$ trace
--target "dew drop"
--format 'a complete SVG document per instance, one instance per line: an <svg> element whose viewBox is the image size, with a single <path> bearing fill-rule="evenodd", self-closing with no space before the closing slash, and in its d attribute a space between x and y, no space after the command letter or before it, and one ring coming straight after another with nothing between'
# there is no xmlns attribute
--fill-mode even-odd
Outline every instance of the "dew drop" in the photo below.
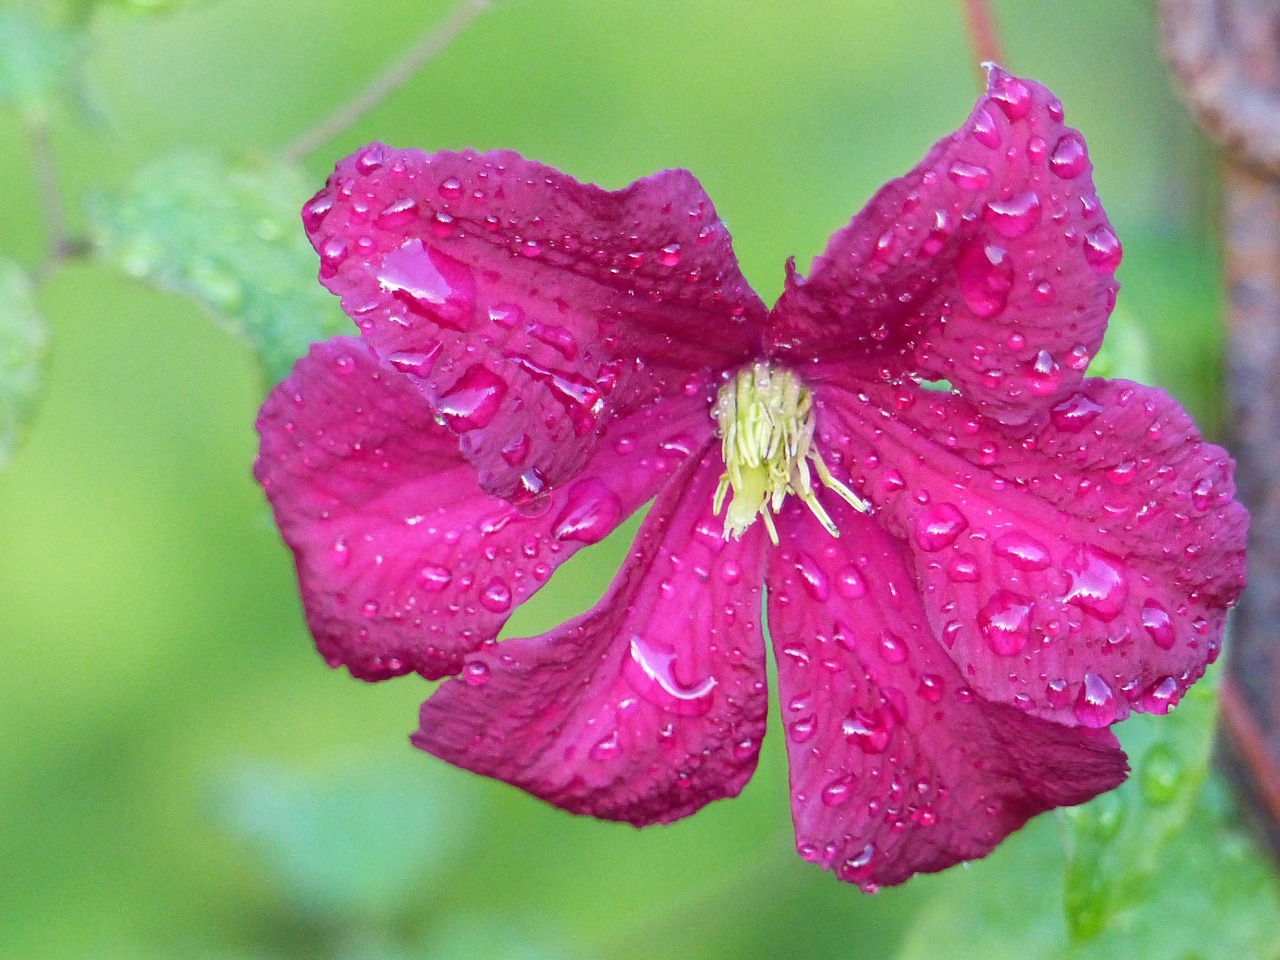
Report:
<svg viewBox="0 0 1280 960"><path fill-rule="evenodd" d="M385 256L375 277L383 288L412 311L442 326L461 331L468 330L474 319L476 290L474 277L469 267L414 238Z"/></svg>
<svg viewBox="0 0 1280 960"><path fill-rule="evenodd" d="M440 565L428 564L421 568L418 575L418 582L421 588L428 592L434 593L443 591L452 581L452 574L450 570Z"/></svg>
<svg viewBox="0 0 1280 960"><path fill-rule="evenodd" d="M1038 195L1033 191L1026 191L1008 199L988 202L983 212L983 220L992 226L995 231L1004 237L1012 239L1024 236L1037 226L1041 218L1041 204Z"/></svg>
<svg viewBox="0 0 1280 960"><path fill-rule="evenodd" d="M955 505L948 503L940 503L929 508L918 517L915 526L914 539L919 548L927 552L935 552L951 545L968 526L968 521Z"/></svg>
<svg viewBox="0 0 1280 960"><path fill-rule="evenodd" d="M933 704L940 701L945 691L945 685L942 677L932 674L922 675L916 694L927 703Z"/></svg>
<svg viewBox="0 0 1280 960"><path fill-rule="evenodd" d="M1083 393L1077 393L1056 406L1050 412L1051 421L1055 427L1061 430L1071 432L1079 431L1088 425L1105 409Z"/></svg>
<svg viewBox="0 0 1280 960"><path fill-rule="evenodd" d="M980 576L976 558L969 554L961 553L951 558L946 569L946 573L949 579L957 583L970 583L977 582Z"/></svg>
<svg viewBox="0 0 1280 960"><path fill-rule="evenodd" d="M905 641L900 637L885 630L881 635L878 648L880 656L888 663L897 665L905 662L908 657L908 650Z"/></svg>
<svg viewBox="0 0 1280 960"><path fill-rule="evenodd" d="M507 384L498 376L479 363L466 370L450 389L440 396L436 411L454 431L463 432L485 427L493 420L507 391Z"/></svg>
<svg viewBox="0 0 1280 960"><path fill-rule="evenodd" d="M1015 77L1003 75L998 82L995 89L991 92L990 97L1001 109L1010 121L1017 121L1023 118L1030 109L1032 99L1030 90L1025 83Z"/></svg>
<svg viewBox="0 0 1280 960"><path fill-rule="evenodd" d="M417 218L419 209L417 203L411 198L402 198L386 206L374 219L374 227L385 230L395 230L411 223Z"/></svg>
<svg viewBox="0 0 1280 960"><path fill-rule="evenodd" d="M437 188L437 191L442 198L451 200L461 197L463 190L463 185L459 178L451 176L440 183Z"/></svg>
<svg viewBox="0 0 1280 960"><path fill-rule="evenodd" d="M863 596L867 593L866 583L860 572L854 567L850 566L841 571L837 578L836 584L838 592L843 596L850 599L856 599Z"/></svg>
<svg viewBox="0 0 1280 960"><path fill-rule="evenodd" d="M832 807L841 806L853 796L856 779L852 776L845 776L832 781L823 788L821 796L822 802L825 806Z"/></svg>
<svg viewBox="0 0 1280 960"><path fill-rule="evenodd" d="M553 525L553 534L558 540L592 544L600 541L616 526L622 511L621 501L617 494L602 481L596 478L590 477L578 480L567 492L564 506Z"/></svg>
<svg viewBox="0 0 1280 960"><path fill-rule="evenodd" d="M1048 548L1039 540L1020 532L1011 532L1003 535L995 541L992 548L994 553L1007 561L1016 569L1031 572L1047 569L1051 564L1052 558Z"/></svg>
<svg viewBox="0 0 1280 960"><path fill-rule="evenodd" d="M1117 706L1115 696L1111 688L1104 679L1095 673L1086 673L1074 703L1073 712L1078 721L1086 727L1097 728L1107 727L1114 721L1117 713Z"/></svg>
<svg viewBox="0 0 1280 960"><path fill-rule="evenodd" d="M826 574L812 557L802 552L797 555L796 568L807 591L813 600L819 603L826 603L830 597L830 583Z"/></svg>
<svg viewBox="0 0 1280 960"><path fill-rule="evenodd" d="M1006 308L1013 283L1013 264L1008 254L1000 247L983 243L980 238L971 238L961 248L956 261L957 278L963 299L973 313L981 319L994 317Z"/></svg>
<svg viewBox="0 0 1280 960"><path fill-rule="evenodd" d="M653 641L636 634L631 640L629 657L623 663L623 673L628 682L646 701L678 715L687 716L702 716L710 710L717 681L712 675L693 682L684 682L676 673L677 656L674 651L659 649Z"/></svg>
<svg viewBox="0 0 1280 960"><path fill-rule="evenodd" d="M1085 259L1096 272L1107 273L1114 271L1120 264L1122 257L1122 247L1115 233L1105 224L1099 224L1085 233L1083 248Z"/></svg>
<svg viewBox="0 0 1280 960"><path fill-rule="evenodd" d="M974 139L986 147L993 149L998 148L1001 142L1001 137L994 118L985 106L979 106L974 112L972 120L972 128Z"/></svg>
<svg viewBox="0 0 1280 960"><path fill-rule="evenodd" d="M333 196L326 190L317 194L302 207L302 218L304 227L309 234L314 234L328 213L333 209Z"/></svg>
<svg viewBox="0 0 1280 960"><path fill-rule="evenodd" d="M991 177L989 170L985 167L975 164L957 160L948 170L948 176L955 184L965 190L976 191L984 189L989 185Z"/></svg>
<svg viewBox="0 0 1280 960"><path fill-rule="evenodd" d="M1179 689L1177 681L1172 677L1164 677L1154 685L1145 695L1142 702L1144 710L1149 713L1157 715L1165 715L1177 704L1179 696Z"/></svg>
<svg viewBox="0 0 1280 960"><path fill-rule="evenodd" d="M1123 610L1128 599L1128 579L1118 558L1093 547L1083 546L1076 550L1064 567L1072 580L1064 600L1078 606L1087 613L1104 622L1112 621Z"/></svg>
<svg viewBox="0 0 1280 960"><path fill-rule="evenodd" d="M990 649L1000 656L1013 656L1021 652L1027 645L1030 635L1030 623L1035 601L1006 590L999 590L978 613L979 627Z"/></svg>
<svg viewBox="0 0 1280 960"><path fill-rule="evenodd" d="M497 613L503 613L510 609L512 601L512 593L509 584L500 578L494 577L481 594L481 605L492 612Z"/></svg>
<svg viewBox="0 0 1280 960"><path fill-rule="evenodd" d="M658 256L659 263L667 267L675 267L680 263L681 257L681 245L678 243L671 243L661 249Z"/></svg>
<svg viewBox="0 0 1280 960"><path fill-rule="evenodd" d="M1041 349L1032 363L1027 376L1027 385L1032 394L1039 396L1046 396L1056 391L1061 384L1062 374L1060 366L1048 351Z"/></svg>
<svg viewBox="0 0 1280 960"><path fill-rule="evenodd" d="M618 732L615 730L592 746L588 754L591 759L596 762L611 760L620 755L622 750Z"/></svg>
<svg viewBox="0 0 1280 960"><path fill-rule="evenodd" d="M490 680L490 667L482 661L471 661L465 664L462 673L462 679L466 685L476 687L485 685Z"/></svg>
<svg viewBox="0 0 1280 960"><path fill-rule="evenodd" d="M846 739L867 754L879 754L884 752L888 745L892 731L892 722L885 710L879 709L870 712L857 707L842 722L842 732Z"/></svg>
<svg viewBox="0 0 1280 960"><path fill-rule="evenodd" d="M349 565L350 559L350 551L345 537L340 537L334 543L331 548L330 557L332 565L337 568L343 568Z"/></svg>
<svg viewBox="0 0 1280 960"><path fill-rule="evenodd" d="M1088 156L1083 138L1075 131L1067 131L1057 142L1050 156L1049 164L1051 172L1064 179L1074 178L1084 172L1088 165Z"/></svg>
<svg viewBox="0 0 1280 960"><path fill-rule="evenodd" d="M1144 627L1156 645L1162 649L1169 650L1173 648L1176 638L1176 633L1170 617L1166 609L1154 599L1147 599L1143 604L1141 610L1141 621Z"/></svg>

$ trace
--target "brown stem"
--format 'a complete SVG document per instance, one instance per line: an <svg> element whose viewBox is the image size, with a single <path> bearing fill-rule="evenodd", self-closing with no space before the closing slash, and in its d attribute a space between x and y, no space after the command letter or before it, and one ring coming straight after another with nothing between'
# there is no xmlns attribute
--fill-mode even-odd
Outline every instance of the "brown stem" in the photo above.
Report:
<svg viewBox="0 0 1280 960"><path fill-rule="evenodd" d="M962 0L967 24L971 47L975 55L977 64L992 63L1003 63L998 33L988 0ZM985 72L979 70L979 86L985 90L986 82Z"/></svg>
<svg viewBox="0 0 1280 960"><path fill-rule="evenodd" d="M437 27L425 36L399 60L379 75L360 93L304 133L281 151L282 158L290 162L296 162L342 133L411 79L416 73L436 56L466 28L493 4L494 0L464 0Z"/></svg>
<svg viewBox="0 0 1280 960"><path fill-rule="evenodd" d="M1219 692L1220 715L1223 728L1229 737L1235 752L1250 774L1252 785L1259 801L1274 823L1280 823L1280 769L1270 751L1266 733L1256 720L1250 707L1235 681L1229 674L1223 677Z"/></svg>

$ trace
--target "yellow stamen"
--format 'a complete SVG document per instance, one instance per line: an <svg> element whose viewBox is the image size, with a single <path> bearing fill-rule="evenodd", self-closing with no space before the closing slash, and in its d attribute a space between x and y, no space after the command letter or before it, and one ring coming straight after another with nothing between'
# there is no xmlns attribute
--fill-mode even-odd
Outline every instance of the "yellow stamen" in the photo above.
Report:
<svg viewBox="0 0 1280 960"><path fill-rule="evenodd" d="M759 362L739 371L735 378L720 389L715 410L725 466L712 505L717 516L725 505L726 496L732 491L725 516L724 537L738 539L757 518L762 516L773 544L779 543L772 515L779 511L788 493L798 495L833 538L840 533L815 495L810 460L819 481L860 512L869 512L870 505L833 476L812 442L815 429L812 394L791 371Z"/></svg>

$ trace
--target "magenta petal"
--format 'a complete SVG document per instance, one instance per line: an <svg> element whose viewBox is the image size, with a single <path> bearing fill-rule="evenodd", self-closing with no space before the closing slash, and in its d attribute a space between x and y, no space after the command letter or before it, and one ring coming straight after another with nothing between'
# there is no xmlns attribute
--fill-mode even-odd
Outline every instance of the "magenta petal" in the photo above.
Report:
<svg viewBox="0 0 1280 960"><path fill-rule="evenodd" d="M758 349L765 309L739 272L726 229L697 181L685 171L665 171L612 193L511 153L426 153L374 144L339 162L327 185L303 210L304 222L321 259L321 277L381 356L418 380L491 493L515 499L558 485L581 469L598 442L599 426L664 395L678 394L694 371L716 371L741 363Z"/></svg>
<svg viewBox="0 0 1280 960"><path fill-rule="evenodd" d="M583 545L598 541L649 497L694 445L691 436L710 437L704 397L652 406L613 427L580 476L524 509L479 490L474 468L459 455L457 438L435 421L435 412L413 379L381 361L361 340L341 338L316 345L264 404L257 425L263 441L255 470L273 505L282 534L295 555L307 619L320 650L331 665L345 664L355 676L371 680L416 671L431 679L460 670L464 655L494 638L512 611L546 581L555 567ZM683 448L663 442L672 435L682 438Z"/></svg>
<svg viewBox="0 0 1280 960"><path fill-rule="evenodd" d="M928 623L897 543L867 518L828 498L842 538L831 539L805 510L792 505L778 524L782 540L768 567L769 624L778 662L781 706L790 766L793 817L799 854L866 888L903 882L916 872L930 872L985 855L1030 817L1054 807L1079 803L1119 784L1126 774L1125 757L1110 731L1065 727L986 700L969 688Z"/></svg>
<svg viewBox="0 0 1280 960"><path fill-rule="evenodd" d="M1073 393L1101 341L1117 288L1113 275L1121 250L1095 194L1088 157L1081 134L1063 125L1061 104L1042 86L992 67L988 87L963 128L936 144L916 170L885 186L846 228L834 235L807 280L792 276L772 316L768 333L773 352L789 359L833 361L852 365L863 383L911 376L948 380L986 415L1016 425Z"/></svg>
<svg viewBox="0 0 1280 960"><path fill-rule="evenodd" d="M719 457L712 451L699 466L691 462L662 492L648 515L633 552L606 597L592 611L543 636L508 641L470 657L462 679L446 682L423 706L414 744L459 766L509 782L568 811L641 825L678 819L719 798L736 795L754 771L766 716L765 673L759 616L763 553L759 526L735 543L722 540L722 520L710 515Z"/></svg>
<svg viewBox="0 0 1280 960"><path fill-rule="evenodd" d="M1004 427L982 417L961 397L913 389L885 388L849 393L824 386L825 441L842 450L843 466L874 503L875 519L902 544L930 623L978 694L1063 723L1105 727L1136 709L1164 712L1218 655L1227 611L1243 589L1246 512L1233 499L1232 461L1223 450L1202 440L1184 411L1160 390L1121 381L1087 380L1028 432Z"/></svg>

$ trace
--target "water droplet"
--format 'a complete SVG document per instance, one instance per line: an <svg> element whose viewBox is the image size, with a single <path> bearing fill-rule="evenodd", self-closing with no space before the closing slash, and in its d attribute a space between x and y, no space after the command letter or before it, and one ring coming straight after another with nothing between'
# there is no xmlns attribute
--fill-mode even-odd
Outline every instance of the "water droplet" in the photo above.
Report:
<svg viewBox="0 0 1280 960"><path fill-rule="evenodd" d="M1213 479L1209 477L1204 477L1197 482L1191 491L1191 502L1194 508L1201 511L1207 511L1214 503L1217 493Z"/></svg>
<svg viewBox="0 0 1280 960"><path fill-rule="evenodd" d="M589 477L578 480L566 493L564 506L553 527L553 535L558 539L590 544L600 542L616 525L623 509L619 496L601 480Z"/></svg>
<svg viewBox="0 0 1280 960"><path fill-rule="evenodd" d="M618 731L615 730L592 746L588 755L593 761L605 761L614 759L621 754L622 750Z"/></svg>
<svg viewBox="0 0 1280 960"><path fill-rule="evenodd" d="M1105 409L1083 393L1078 393L1052 408L1050 415L1053 425L1058 429L1071 432L1080 430L1089 424Z"/></svg>
<svg viewBox="0 0 1280 960"><path fill-rule="evenodd" d="M879 754L884 752L888 745L892 731L892 719L882 707L870 712L857 707L842 722L842 732L848 741L858 746L866 754Z"/></svg>
<svg viewBox="0 0 1280 960"><path fill-rule="evenodd" d="M981 319L994 317L1006 308L1013 283L1014 270L1012 260L1004 250L997 246L985 244L978 238L971 238L961 248L956 261L957 278L963 299L973 313Z"/></svg>
<svg viewBox="0 0 1280 960"><path fill-rule="evenodd" d="M994 118L985 106L979 106L974 112L972 120L972 128L974 139L986 147L993 149L998 148L1001 142L1000 134Z"/></svg>
<svg viewBox="0 0 1280 960"><path fill-rule="evenodd" d="M490 668L485 662L476 660L466 663L462 672L462 680L469 686L476 687L485 685L490 680Z"/></svg>
<svg viewBox="0 0 1280 960"><path fill-rule="evenodd" d="M1176 632L1168 612L1160 603L1153 599L1147 599L1143 604L1141 610L1141 622L1157 646L1165 650L1171 650L1176 640Z"/></svg>
<svg viewBox="0 0 1280 960"><path fill-rule="evenodd" d="M333 197L328 190L323 190L315 195L311 200L306 203L302 209L302 218L304 227L309 234L314 234L328 213L333 209Z"/></svg>
<svg viewBox="0 0 1280 960"><path fill-rule="evenodd" d="M1086 673L1074 703L1073 712L1078 721L1085 726L1095 728L1107 727L1114 721L1117 713L1117 705L1113 691L1104 679L1095 673Z"/></svg>
<svg viewBox="0 0 1280 960"><path fill-rule="evenodd" d="M860 572L854 567L850 566L841 571L836 582L838 592L845 597L851 599L856 599L865 595L867 591L866 583Z"/></svg>
<svg viewBox="0 0 1280 960"><path fill-rule="evenodd" d="M1047 569L1051 564L1052 558L1048 548L1041 541L1020 532L1010 532L999 537L993 544L993 552L1010 563L1014 568L1029 572Z"/></svg>
<svg viewBox="0 0 1280 960"><path fill-rule="evenodd" d="M531 438L526 434L520 434L511 438L505 443L500 451L504 461L510 466L514 467L526 462L531 446Z"/></svg>
<svg viewBox="0 0 1280 960"><path fill-rule="evenodd" d="M452 572L445 567L429 563L420 569L417 582L424 591L434 593L443 591L452 581Z"/></svg>
<svg viewBox="0 0 1280 960"><path fill-rule="evenodd" d="M1013 656L1021 652L1029 642L1031 617L1034 607L1034 601L1006 590L999 590L978 613L978 620L981 631L991 650L1000 656Z"/></svg>
<svg viewBox="0 0 1280 960"><path fill-rule="evenodd" d="M1050 157L1049 166L1053 173L1064 179L1071 179L1083 173L1088 166L1087 150L1083 138L1075 131L1067 131L1057 142Z"/></svg>
<svg viewBox="0 0 1280 960"><path fill-rule="evenodd" d="M430 374L442 349L442 344L434 342L427 351L400 351L389 354L386 359L392 366L403 373L420 378L424 378Z"/></svg>
<svg viewBox="0 0 1280 960"><path fill-rule="evenodd" d="M332 565L337 568L344 568L350 563L350 551L347 543L345 537L340 537L334 543L331 548L330 557Z"/></svg>
<svg viewBox="0 0 1280 960"><path fill-rule="evenodd" d="M636 634L631 640L629 657L623 664L624 675L632 687L649 702L673 713L684 716L702 716L711 708L713 691L718 682L711 675L692 682L684 682L676 673L677 656L674 651L658 649L654 642Z"/></svg>
<svg viewBox="0 0 1280 960"><path fill-rule="evenodd" d="M945 685L942 677L931 674L922 675L917 691L918 696L926 702L932 704L940 701L945 691Z"/></svg>
<svg viewBox="0 0 1280 960"><path fill-rule="evenodd" d="M450 427L458 433L485 427L493 420L507 391L507 384L498 376L479 363L466 370L450 389L439 398L437 411Z"/></svg>
<svg viewBox="0 0 1280 960"><path fill-rule="evenodd" d="M832 807L843 805L853 796L856 783L856 778L852 776L844 776L830 782L823 788L821 796L822 802L825 806Z"/></svg>
<svg viewBox="0 0 1280 960"><path fill-rule="evenodd" d="M497 613L504 613L510 609L512 602L512 593L509 584L500 578L494 577L481 594L481 605L492 612Z"/></svg>
<svg viewBox="0 0 1280 960"><path fill-rule="evenodd" d="M388 205L374 218L374 227L385 230L396 230L409 224L417 219L419 209L417 203L411 198L401 198Z"/></svg>
<svg viewBox="0 0 1280 960"><path fill-rule="evenodd" d="M811 713L791 722L787 726L789 739L796 744L802 744L811 739L816 730L816 723L815 718Z"/></svg>
<svg viewBox="0 0 1280 960"><path fill-rule="evenodd" d="M578 373L550 369L523 355L514 353L507 356L510 360L534 380L545 385L552 398L562 406L569 417L577 435L582 436L590 432L595 426L595 416L603 399L598 387Z"/></svg>
<svg viewBox="0 0 1280 960"><path fill-rule="evenodd" d="M1087 613L1104 622L1112 621L1123 610L1128 599L1128 579L1118 558L1093 547L1083 546L1076 550L1064 566L1072 581L1064 600L1077 605Z"/></svg>
<svg viewBox="0 0 1280 960"><path fill-rule="evenodd" d="M566 360L572 361L577 358L579 350L578 340L572 331L563 326L536 321L528 327L530 335L534 338L558 351Z"/></svg>
<svg viewBox="0 0 1280 960"><path fill-rule="evenodd" d="M437 188L438 192L442 198L451 200L461 197L463 190L462 182L456 177L451 176L441 182Z"/></svg>
<svg viewBox="0 0 1280 960"><path fill-rule="evenodd" d="M1053 679L1046 684L1046 698L1051 707L1058 709L1066 706L1069 700L1068 682L1064 679Z"/></svg>
<svg viewBox="0 0 1280 960"><path fill-rule="evenodd" d="M514 304L500 303L490 307L488 311L489 319L498 326L507 329L513 329L523 325L525 316L523 309L519 306Z"/></svg>
<svg viewBox="0 0 1280 960"><path fill-rule="evenodd" d="M796 558L796 570L800 575L806 590L815 602L824 603L830 598L830 583L826 574L812 557L802 552Z"/></svg>
<svg viewBox="0 0 1280 960"><path fill-rule="evenodd" d="M367 619L373 619L377 617L379 613L380 607L378 602L374 600L368 600L363 605L361 609L362 615Z"/></svg>
<svg viewBox="0 0 1280 960"><path fill-rule="evenodd" d="M1114 271L1120 264L1122 257L1122 247L1116 235L1107 224L1101 224L1092 228L1085 233L1083 248L1085 259L1094 270L1100 273L1108 273Z"/></svg>
<svg viewBox="0 0 1280 960"><path fill-rule="evenodd" d="M1143 699L1143 708L1149 713L1157 715L1165 715L1177 704L1180 694L1178 683L1173 677L1164 677L1152 686Z"/></svg>
<svg viewBox="0 0 1280 960"><path fill-rule="evenodd" d="M1045 396L1053 393L1061 384L1062 374L1059 364L1048 351L1041 349L1031 364L1031 368L1027 376L1027 384L1030 391L1037 396Z"/></svg>
<svg viewBox="0 0 1280 960"><path fill-rule="evenodd" d="M468 330L474 318L476 289L474 277L470 269L455 259L423 244L420 239L412 239L384 257L376 278L383 288L412 311L442 326L461 331Z"/></svg>
<svg viewBox="0 0 1280 960"><path fill-rule="evenodd" d="M968 583L977 582L980 576L976 558L969 554L959 553L952 557L947 566L946 573L949 579L957 583Z"/></svg>
<svg viewBox="0 0 1280 960"><path fill-rule="evenodd" d="M1041 218L1041 206L1039 196L1033 191L1026 191L1008 199L988 202L983 212L983 220L992 226L999 234L1010 239L1023 236L1037 226Z"/></svg>
<svg viewBox="0 0 1280 960"><path fill-rule="evenodd" d="M904 639L885 630L881 635L878 648L880 655L888 664L902 664L908 657L908 649Z"/></svg>
<svg viewBox="0 0 1280 960"><path fill-rule="evenodd" d="M319 252L321 263L321 275L330 277L336 274L338 268L347 258L349 254L349 246L344 238L335 236L327 239L320 245Z"/></svg>
<svg viewBox="0 0 1280 960"><path fill-rule="evenodd" d="M681 259L681 245L678 243L671 243L661 249L659 253L658 260L663 266L670 267L674 267L678 265Z"/></svg>
<svg viewBox="0 0 1280 960"><path fill-rule="evenodd" d="M919 548L927 552L936 552L952 544L968 526L968 521L955 505L948 503L940 503L923 512L916 521L914 538Z"/></svg>
<svg viewBox="0 0 1280 960"><path fill-rule="evenodd" d="M1031 91L1024 82L1008 74L1002 75L991 92L990 97L1002 110L1010 121L1017 121L1027 115L1031 105Z"/></svg>
<svg viewBox="0 0 1280 960"><path fill-rule="evenodd" d="M958 186L965 190L978 191L984 189L989 185L991 177L989 170L985 167L975 164L957 160L948 170L948 176Z"/></svg>
<svg viewBox="0 0 1280 960"><path fill-rule="evenodd" d="M357 153L355 160L355 167L360 174L367 175L376 171L382 167L385 161L384 150L381 144L371 144Z"/></svg>

